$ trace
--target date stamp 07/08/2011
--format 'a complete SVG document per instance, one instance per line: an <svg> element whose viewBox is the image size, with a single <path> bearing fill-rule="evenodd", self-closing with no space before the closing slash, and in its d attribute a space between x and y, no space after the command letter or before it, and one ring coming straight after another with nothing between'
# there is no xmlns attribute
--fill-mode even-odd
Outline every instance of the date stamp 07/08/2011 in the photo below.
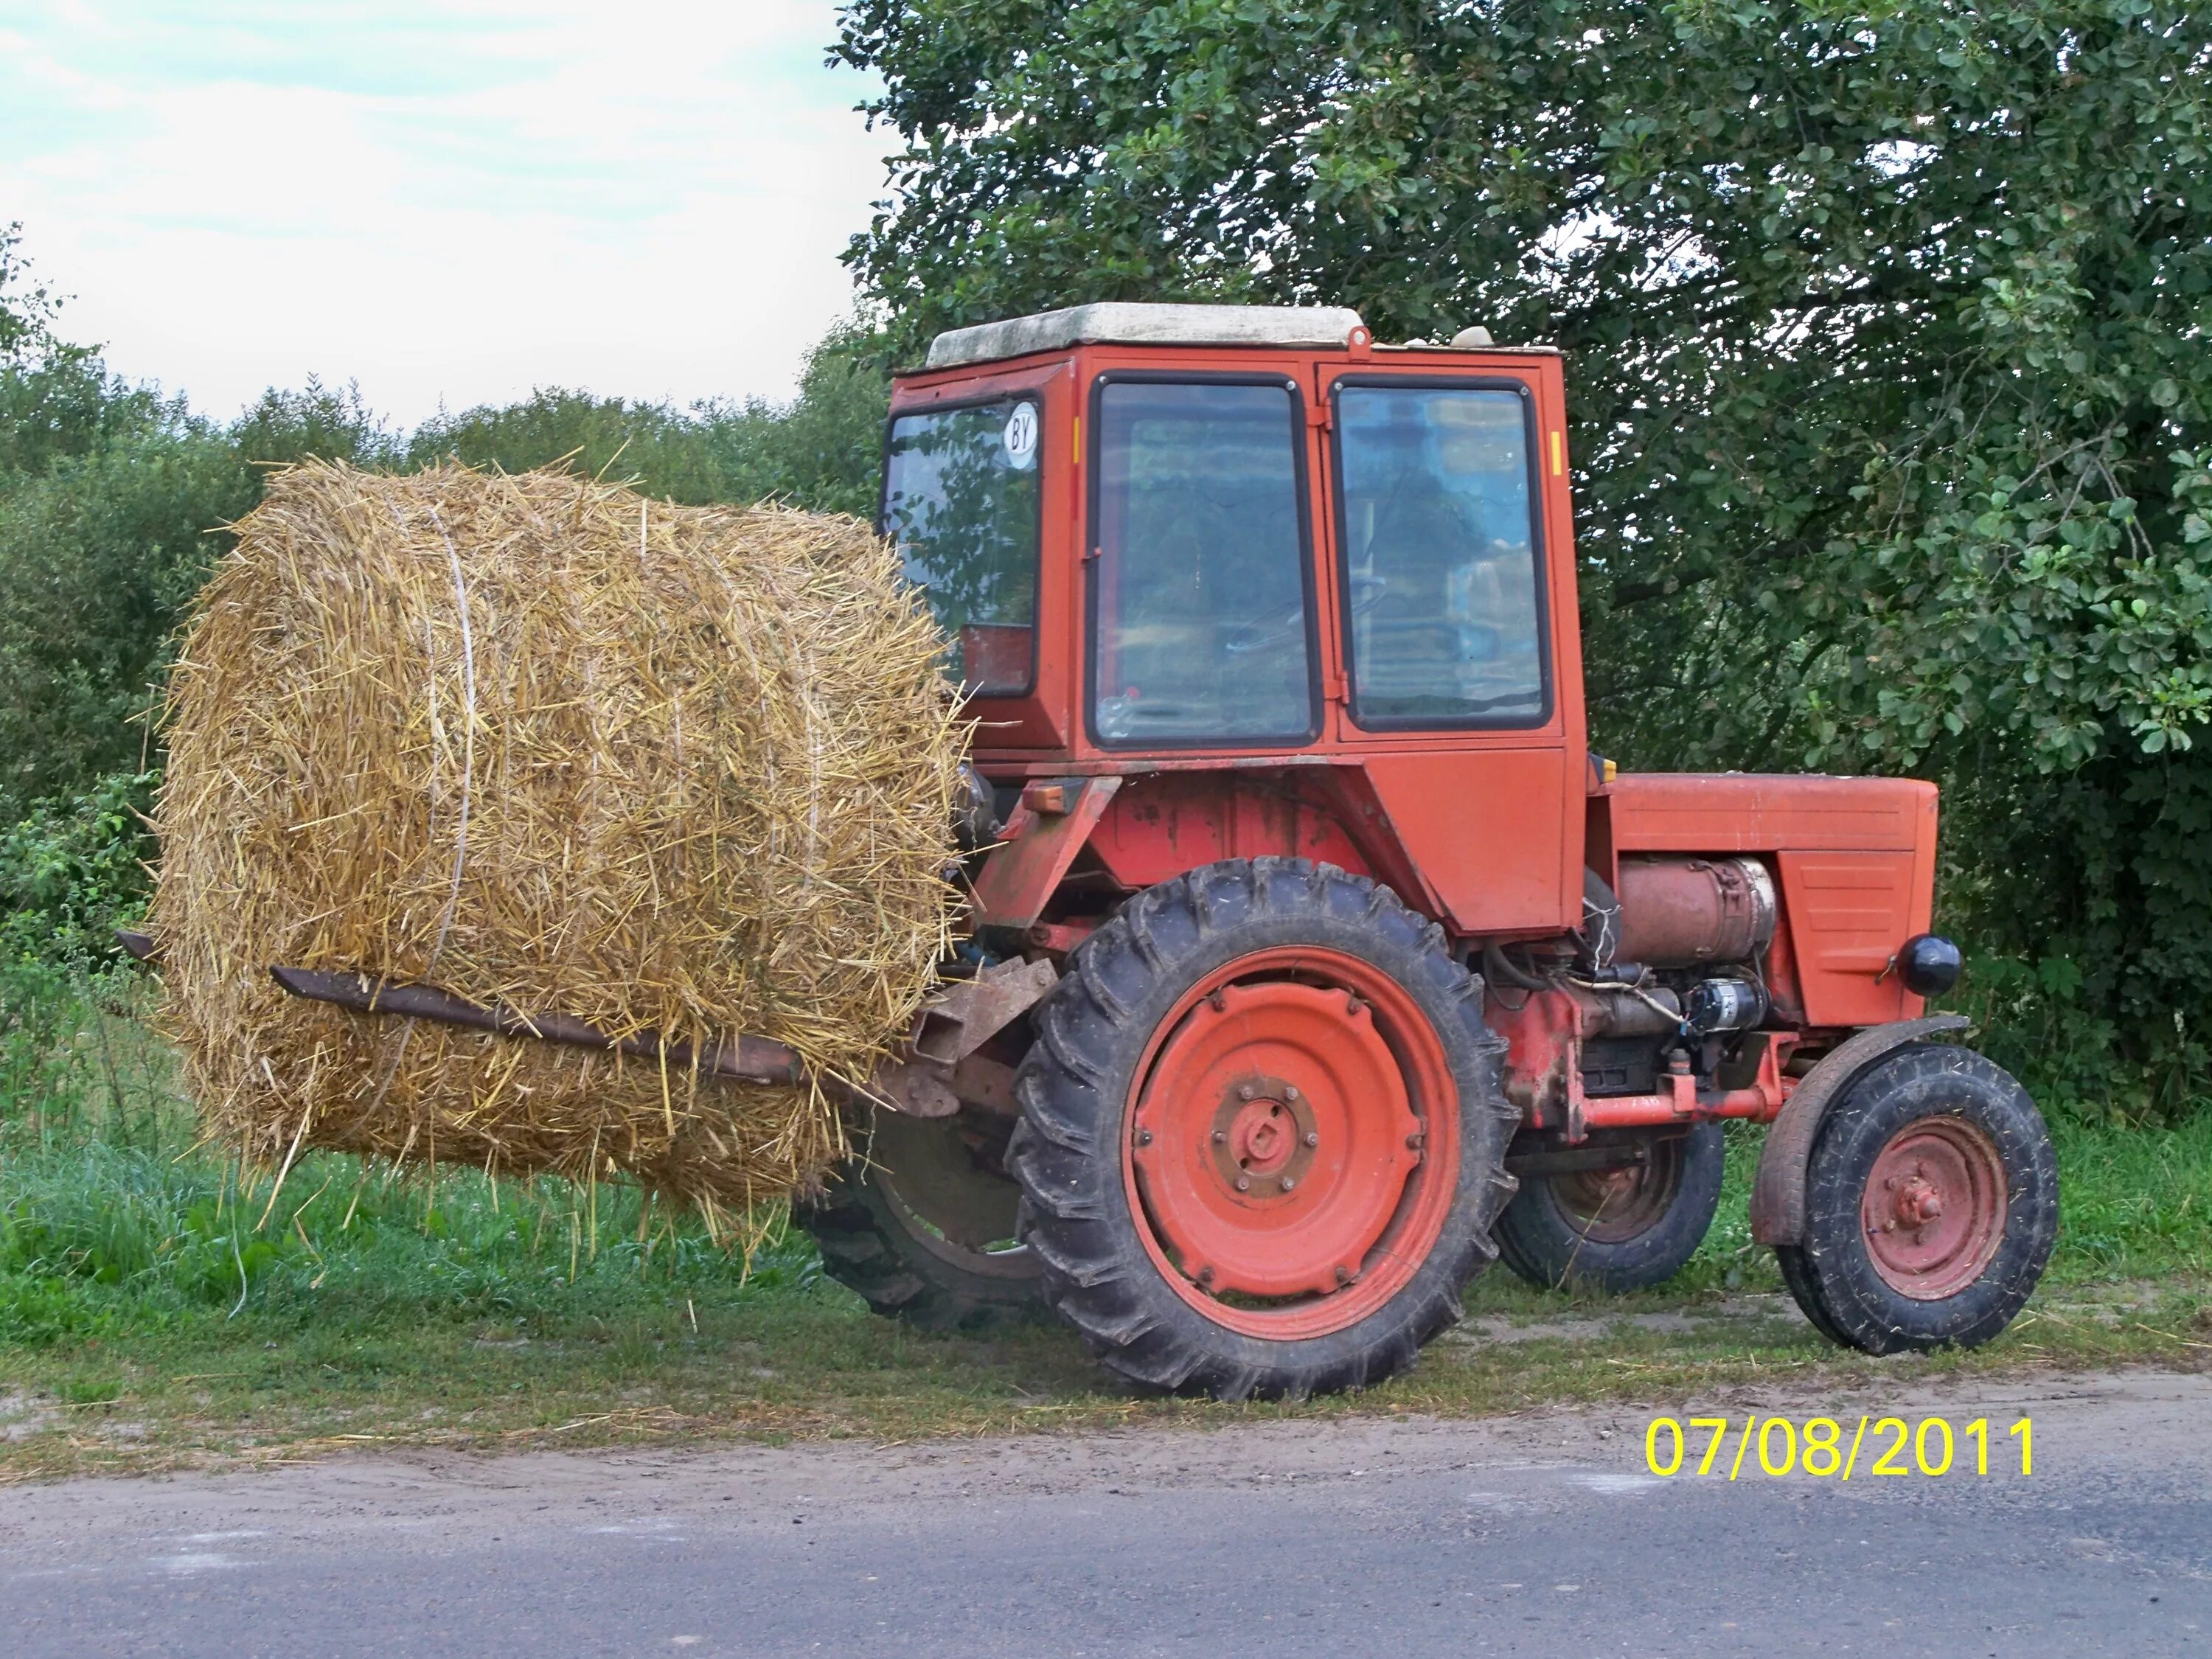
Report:
<svg viewBox="0 0 2212 1659"><path fill-rule="evenodd" d="M1724 1473L1729 1480L1753 1473L1777 1478L1799 1473L1816 1478L1938 1476L1967 1468L1959 1454L1970 1449L1973 1473L1987 1476L1992 1470L1991 1431L1987 1418L1974 1419L1956 1436L1948 1419L1930 1415L1911 1424L1901 1417L1861 1415L1852 1429L1836 1418L1815 1417L1802 1421L1753 1413L1739 1423L1731 1417L1654 1418L1645 1434L1645 1462L1652 1474L1665 1478L1689 1471L1704 1477ZM2012 1458L2004 1440L2017 1440L2019 1474L2033 1474L2033 1421L2024 1416L2005 1431L1996 1449L2000 1472L2009 1473ZM1701 1452L1693 1443L1704 1436Z"/></svg>

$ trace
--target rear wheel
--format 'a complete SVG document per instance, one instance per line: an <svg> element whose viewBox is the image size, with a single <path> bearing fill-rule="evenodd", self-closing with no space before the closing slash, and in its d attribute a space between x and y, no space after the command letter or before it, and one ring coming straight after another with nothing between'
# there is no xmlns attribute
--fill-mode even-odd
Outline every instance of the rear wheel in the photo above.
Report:
<svg viewBox="0 0 2212 1659"><path fill-rule="evenodd" d="M1039 1038L1023 1064L1017 1091L1024 1109L1008 1159L1024 1189L1022 1237L1042 1261L1045 1293L1107 1366L1139 1384L1239 1397L1299 1395L1376 1382L1411 1364L1423 1342L1460 1316L1459 1287L1494 1254L1489 1228L1513 1188L1501 1162L1515 1115L1499 1089L1500 1042L1482 1023L1480 987L1444 950L1440 933L1375 883L1300 860L1262 859L1212 865L1140 894L1081 946L1038 1016Z"/></svg>
<svg viewBox="0 0 2212 1659"><path fill-rule="evenodd" d="M2046 1265L2057 1231L2057 1188L2054 1154L2042 1118L2020 1084L1983 1056L1954 1046L1930 1045L1905 1048L1878 1062L1853 1081L1820 1127L1808 1162L1804 1240L1782 1252L1785 1279L1811 1322L1843 1343L1875 1354L1984 1343L2005 1328L2027 1301Z"/></svg>
<svg viewBox="0 0 2212 1659"><path fill-rule="evenodd" d="M1522 1176L1520 1190L1500 1218L1496 1234L1501 1259L1521 1278L1543 1289L1559 1289L1572 1284L1616 1294L1648 1288L1671 1278L1697 1252L1717 1212L1724 1162L1722 1126L1711 1123L1648 1141L1644 1161L1626 1168Z"/></svg>
<svg viewBox="0 0 2212 1659"><path fill-rule="evenodd" d="M999 1165L1006 1128L977 1113L944 1119L920 1120L879 1112L861 1154L833 1173L820 1199L794 1206L794 1218L816 1238L827 1274L863 1296L873 1310L930 1329L975 1331L1042 1314L1037 1260L1015 1238L1019 1189Z"/></svg>

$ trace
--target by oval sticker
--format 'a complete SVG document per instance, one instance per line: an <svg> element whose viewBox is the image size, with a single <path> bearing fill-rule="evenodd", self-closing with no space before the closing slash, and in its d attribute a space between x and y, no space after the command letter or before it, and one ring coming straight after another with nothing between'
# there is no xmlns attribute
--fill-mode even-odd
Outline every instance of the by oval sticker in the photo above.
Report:
<svg viewBox="0 0 2212 1659"><path fill-rule="evenodd" d="M1015 405L1002 433L1002 443L1009 462L1015 469L1026 470L1035 462L1039 434L1038 411L1035 404L1024 401Z"/></svg>

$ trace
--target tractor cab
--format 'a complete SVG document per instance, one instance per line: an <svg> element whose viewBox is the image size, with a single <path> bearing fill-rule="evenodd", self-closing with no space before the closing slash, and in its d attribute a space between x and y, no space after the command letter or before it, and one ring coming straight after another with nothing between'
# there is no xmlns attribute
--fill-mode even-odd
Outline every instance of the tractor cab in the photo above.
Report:
<svg viewBox="0 0 2212 1659"><path fill-rule="evenodd" d="M1439 919L1465 935L1556 931L1578 918L1588 785L1559 353L1547 348L1501 349L1472 329L1449 345L1376 346L1355 313L1342 309L1097 304L939 336L923 370L899 379L889 428L883 520L953 643L951 664L981 722L976 762L1002 787L1037 777L1122 780L1093 862L1109 885L1133 890L1205 857L1286 849L1363 867L1376 856ZM1380 820L1393 826L1387 848L1358 828Z"/></svg>

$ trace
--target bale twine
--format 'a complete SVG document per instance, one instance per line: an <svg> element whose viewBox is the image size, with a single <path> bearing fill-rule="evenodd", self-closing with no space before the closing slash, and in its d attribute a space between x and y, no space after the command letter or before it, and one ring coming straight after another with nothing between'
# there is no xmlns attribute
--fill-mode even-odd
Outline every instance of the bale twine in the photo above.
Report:
<svg viewBox="0 0 2212 1659"><path fill-rule="evenodd" d="M678 1066L301 1002L270 981L272 963L437 984L480 1004L576 1015L617 1037L649 1030L695 1044L742 1032L787 1042L822 1074L857 1079L906 1031L949 939L951 799L967 731L937 664L942 641L884 544L858 521L777 508L681 508L567 473L484 474L454 466L398 478L314 462L277 473L199 599L168 693L168 768L156 813L163 854L149 926L161 955L170 1024L209 1132L256 1161L285 1167L303 1146L592 1179L619 1171L714 1213L806 1187L845 1151L837 1111L819 1091L720 1083Z"/></svg>

